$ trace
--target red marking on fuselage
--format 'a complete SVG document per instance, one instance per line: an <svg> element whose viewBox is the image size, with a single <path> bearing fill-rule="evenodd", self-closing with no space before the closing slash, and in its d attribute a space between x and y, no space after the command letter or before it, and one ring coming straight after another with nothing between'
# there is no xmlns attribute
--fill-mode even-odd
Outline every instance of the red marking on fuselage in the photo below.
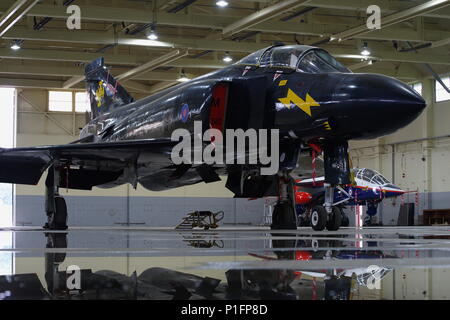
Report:
<svg viewBox="0 0 450 320"><path fill-rule="evenodd" d="M223 134L224 130L226 113L226 109L228 94L228 85L221 83L214 87L213 91L211 107L210 115L209 120L210 124L210 128L220 130Z"/></svg>

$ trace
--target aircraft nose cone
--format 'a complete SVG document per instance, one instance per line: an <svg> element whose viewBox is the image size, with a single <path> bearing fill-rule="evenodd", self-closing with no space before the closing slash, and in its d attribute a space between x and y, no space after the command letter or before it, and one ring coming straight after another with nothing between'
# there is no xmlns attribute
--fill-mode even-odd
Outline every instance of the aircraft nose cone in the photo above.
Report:
<svg viewBox="0 0 450 320"><path fill-rule="evenodd" d="M417 118L426 106L426 102L416 91L406 84L394 78L376 74L351 74L346 76L343 80L339 82L334 93L334 99L338 101L344 107L347 119L351 121L353 127L357 128L364 134L359 138L374 138L391 133L407 125Z"/></svg>

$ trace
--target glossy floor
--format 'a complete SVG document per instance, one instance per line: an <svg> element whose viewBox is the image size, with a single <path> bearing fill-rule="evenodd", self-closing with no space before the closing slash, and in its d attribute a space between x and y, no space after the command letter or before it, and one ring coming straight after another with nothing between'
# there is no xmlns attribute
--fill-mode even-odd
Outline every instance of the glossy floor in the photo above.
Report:
<svg viewBox="0 0 450 320"><path fill-rule="evenodd" d="M72 228L65 232L46 232L41 229L23 228L0 228L0 298L7 299L194 299L444 299L450 298L450 227L377 227L361 229L344 228L336 232L314 232L307 228L301 228L296 231L272 231L267 228L220 227L216 230L177 231L172 229L131 228Z"/></svg>

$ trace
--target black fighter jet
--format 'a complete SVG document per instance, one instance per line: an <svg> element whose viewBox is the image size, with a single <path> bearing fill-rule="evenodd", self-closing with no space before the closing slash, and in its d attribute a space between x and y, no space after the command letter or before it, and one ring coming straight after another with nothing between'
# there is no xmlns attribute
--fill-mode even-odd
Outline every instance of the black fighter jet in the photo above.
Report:
<svg viewBox="0 0 450 320"><path fill-rule="evenodd" d="M393 78L375 74L354 74L323 49L301 45L277 45L258 51L227 67L162 91L136 102L107 70L101 57L86 67L86 82L91 104L91 121L81 130L80 139L66 145L5 149L0 150L0 182L36 185L44 172L48 169L46 181L46 211L48 216L47 229L67 229L67 211L64 199L58 194L58 188L91 190L94 186L104 188L130 183L135 187L139 184L148 190L162 190L203 182L207 183L220 180L219 176L227 176L226 186L238 197L248 198L278 195L278 202L273 213L272 229L296 229L293 189L294 182L289 173L297 166L299 153L321 150L324 154L325 180L325 204L315 209L319 225L333 225L334 230L341 218L333 206L333 190L337 186L351 183L348 153L348 139L371 139L392 133L410 123L419 116L426 104L422 97L407 85ZM279 171L272 175L262 175L261 171L267 164L258 163L210 164L198 162L175 164L171 157L172 148L180 142L170 139L174 129L186 128L195 142L199 133L194 130L196 121L201 121L203 131L212 128L222 131L229 129L277 129L279 133ZM210 141L202 141L201 148L215 148L212 136ZM246 146L246 155L257 152ZM270 143L268 149L276 150ZM230 153L234 150L225 150L224 154Z"/></svg>

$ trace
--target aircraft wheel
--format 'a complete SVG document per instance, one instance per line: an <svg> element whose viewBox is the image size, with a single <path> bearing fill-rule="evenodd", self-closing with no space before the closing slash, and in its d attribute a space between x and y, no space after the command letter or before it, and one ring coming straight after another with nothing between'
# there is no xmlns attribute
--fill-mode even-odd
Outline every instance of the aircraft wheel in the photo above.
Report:
<svg viewBox="0 0 450 320"><path fill-rule="evenodd" d="M285 202L280 202L276 204L272 216L272 221L271 230L297 230L296 212L293 206L290 201L283 201Z"/></svg>
<svg viewBox="0 0 450 320"><path fill-rule="evenodd" d="M325 228L327 221L327 213L325 207L319 205L314 207L311 211L311 225L314 231L321 231Z"/></svg>
<svg viewBox="0 0 450 320"><path fill-rule="evenodd" d="M337 207L332 207L332 211L327 222L326 226L327 230L332 231L337 231L341 225L342 219L342 214L341 209L340 209Z"/></svg>
<svg viewBox="0 0 450 320"><path fill-rule="evenodd" d="M59 196L54 197L55 205L55 212L54 212L50 215L48 219L48 223L46 224L46 228L52 230L65 230L68 228L67 225L67 208L66 203L64 198Z"/></svg>

